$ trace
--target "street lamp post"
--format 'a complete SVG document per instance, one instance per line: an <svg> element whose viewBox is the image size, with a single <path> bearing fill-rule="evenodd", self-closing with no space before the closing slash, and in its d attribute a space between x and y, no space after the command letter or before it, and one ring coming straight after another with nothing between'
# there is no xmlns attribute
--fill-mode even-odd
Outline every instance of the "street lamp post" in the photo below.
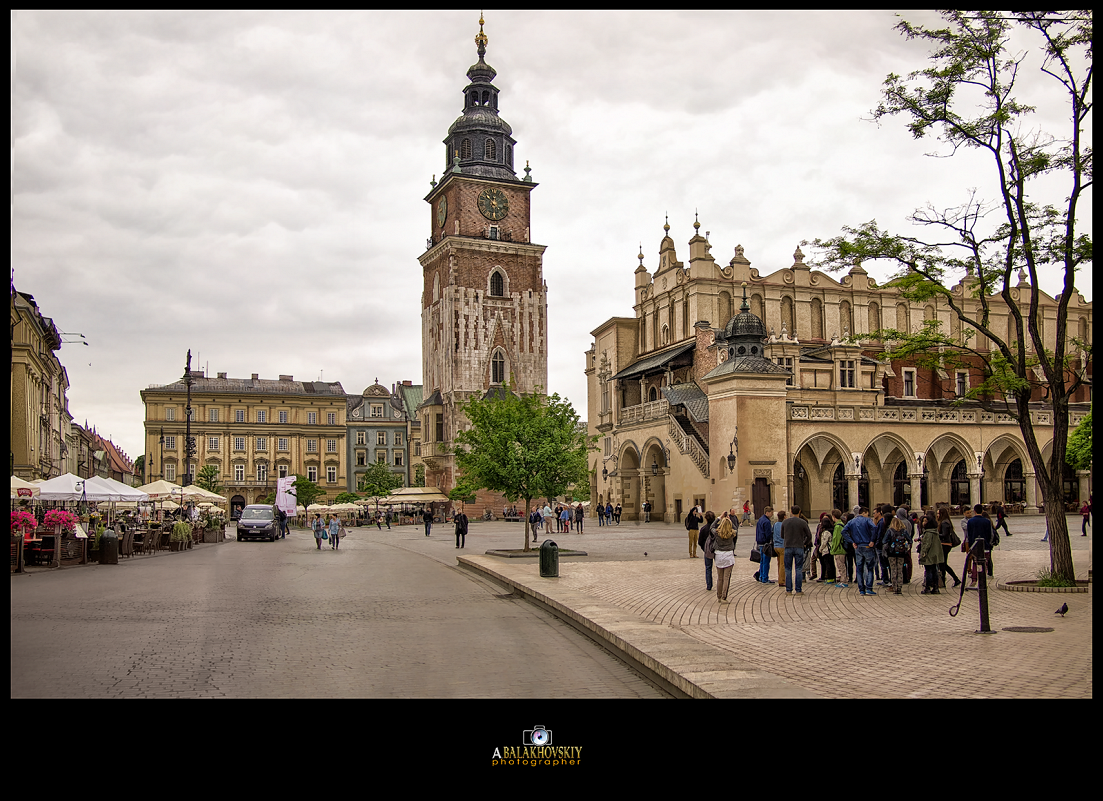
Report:
<svg viewBox="0 0 1103 801"><path fill-rule="evenodd" d="M182 486L187 486L191 484L191 458L197 453L195 443L191 435L192 410L191 401L191 388L194 382L191 373L191 352L189 348L187 355L186 369L184 379L187 390L187 397L185 413L186 419L186 434L184 446L185 460L185 468Z"/></svg>

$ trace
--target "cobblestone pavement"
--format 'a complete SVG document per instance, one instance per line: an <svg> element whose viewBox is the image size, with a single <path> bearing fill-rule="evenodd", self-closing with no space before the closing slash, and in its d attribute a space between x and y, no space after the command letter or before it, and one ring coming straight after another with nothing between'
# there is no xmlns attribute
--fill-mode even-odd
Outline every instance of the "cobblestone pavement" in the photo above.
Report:
<svg viewBox="0 0 1103 801"><path fill-rule="evenodd" d="M310 533L299 531L276 543L227 543L127 560L118 566L92 565L11 577L11 697L373 697L584 698L669 697L609 653L555 617L455 567L454 548L447 559L428 557L405 545L416 531L354 529L338 551L316 549ZM443 550L439 537L431 539L433 549Z"/></svg>
<svg viewBox="0 0 1103 801"><path fill-rule="evenodd" d="M704 585L702 560L689 558L686 531L670 524L625 524L619 528L587 527L587 534L550 534L560 547L588 550L588 558L563 558L557 588L574 591L601 602L630 612L642 619L675 628L701 642L729 652L789 682L824 697L1085 698L1092 697L1092 594L1021 593L994 589L989 593L991 625L996 634L980 635L977 593L967 592L958 617L947 614L958 595L920 596L922 568L902 595L859 596L855 583L847 590L816 583L806 584L802 598L753 581L748 557L753 537L749 529L742 529L729 604L721 606ZM1032 577L1039 568L1048 565L1048 545L1040 541L1045 518L1020 516L1009 520L1014 537L1005 536L993 559L998 581ZM473 556L491 548L517 547L521 541L517 524L490 523L473 526L466 551ZM397 544L445 559L457 553L451 540L441 536L428 539L401 532ZM1090 537L1080 538L1080 517L1070 515L1069 524L1078 577L1086 577L1091 558ZM540 578L533 560L500 560L535 589L553 586ZM1054 628L1049 633L1011 633L1001 629L1026 626ZM960 573L964 554L953 553L950 564ZM1071 612L1063 619L1053 611L1066 601Z"/></svg>

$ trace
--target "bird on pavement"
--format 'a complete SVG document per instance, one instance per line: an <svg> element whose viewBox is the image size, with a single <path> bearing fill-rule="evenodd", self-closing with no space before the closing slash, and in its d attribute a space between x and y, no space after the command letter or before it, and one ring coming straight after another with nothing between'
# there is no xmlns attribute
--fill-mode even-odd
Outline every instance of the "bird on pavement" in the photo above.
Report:
<svg viewBox="0 0 1103 801"><path fill-rule="evenodd" d="M1060 614L1063 618L1068 611L1068 607L1067 603L1063 603L1061 607L1057 610L1056 610L1055 614Z"/></svg>

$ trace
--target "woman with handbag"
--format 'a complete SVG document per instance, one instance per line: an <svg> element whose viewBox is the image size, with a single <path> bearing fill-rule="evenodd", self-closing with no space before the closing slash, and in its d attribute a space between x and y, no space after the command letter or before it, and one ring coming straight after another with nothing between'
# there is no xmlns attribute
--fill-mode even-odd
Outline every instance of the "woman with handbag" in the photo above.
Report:
<svg viewBox="0 0 1103 801"><path fill-rule="evenodd" d="M320 513L315 513L315 517L311 524L313 534L316 540L317 548L319 551L321 548L321 543L326 533L326 529L321 517Z"/></svg>
<svg viewBox="0 0 1103 801"><path fill-rule="evenodd" d="M939 539L944 552L944 562L939 566L941 577L941 586L946 587L946 572L950 574L954 580L953 588L958 587L961 583L960 579L949 564L949 555L954 548L962 543L955 530L947 507L941 506L937 511Z"/></svg>
<svg viewBox="0 0 1103 801"><path fill-rule="evenodd" d="M716 521L715 514L708 510L705 514L705 523L699 531L698 543L701 548L704 559L706 584L706 591L711 591L713 587L713 564L715 556L713 530Z"/></svg>
<svg viewBox="0 0 1103 801"><path fill-rule="evenodd" d="M819 560L821 569L821 577L816 581L819 583L834 584L836 578L834 560L830 551L830 545L834 527L833 521L829 513L823 512L820 517L813 550L815 557Z"/></svg>
<svg viewBox="0 0 1103 801"><path fill-rule="evenodd" d="M338 550L340 537L343 532L340 519L338 515L334 514L329 522L328 531L331 549Z"/></svg>
<svg viewBox="0 0 1103 801"><path fill-rule="evenodd" d="M847 576L847 551L842 532L844 528L841 510L835 509L832 513L834 525L830 541L830 551L835 563L836 582L835 586L841 588L848 588L848 584L843 581Z"/></svg>

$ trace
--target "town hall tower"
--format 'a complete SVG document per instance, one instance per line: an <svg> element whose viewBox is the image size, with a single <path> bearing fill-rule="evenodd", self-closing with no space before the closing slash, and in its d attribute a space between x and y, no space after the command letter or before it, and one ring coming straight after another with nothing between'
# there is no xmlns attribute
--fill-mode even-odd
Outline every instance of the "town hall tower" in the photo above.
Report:
<svg viewBox="0 0 1103 801"><path fill-rule="evenodd" d="M425 198L430 210L430 235L425 252L418 258L423 270L422 320L424 401L418 412L422 420L422 455L426 463L426 483L447 492L456 484L454 461L445 451L465 422L456 405L470 398L498 391L506 383L517 393L547 392L547 290L542 271L543 246L531 240L530 193L534 187L527 164L520 180L514 170L515 142L511 126L499 116L499 89L492 83L497 73L484 59L488 40L480 17L480 30L475 39L479 61L466 71L469 83L463 91L463 113L447 130L443 176ZM480 494L478 503L467 513L481 513L483 504L500 507L500 498Z"/></svg>

